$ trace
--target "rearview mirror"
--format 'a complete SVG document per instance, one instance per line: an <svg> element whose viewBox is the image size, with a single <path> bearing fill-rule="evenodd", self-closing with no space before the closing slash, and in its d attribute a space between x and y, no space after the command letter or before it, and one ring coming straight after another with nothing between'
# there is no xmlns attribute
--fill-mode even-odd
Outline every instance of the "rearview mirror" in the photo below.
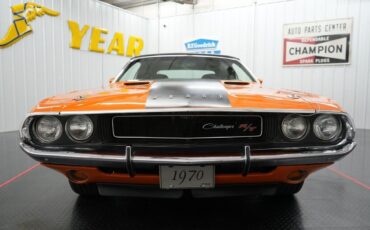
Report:
<svg viewBox="0 0 370 230"><path fill-rule="evenodd" d="M109 84L112 84L115 78L116 77L111 77L109 80Z"/></svg>
<svg viewBox="0 0 370 230"><path fill-rule="evenodd" d="M263 80L263 79L258 78L258 82L262 85L264 81Z"/></svg>

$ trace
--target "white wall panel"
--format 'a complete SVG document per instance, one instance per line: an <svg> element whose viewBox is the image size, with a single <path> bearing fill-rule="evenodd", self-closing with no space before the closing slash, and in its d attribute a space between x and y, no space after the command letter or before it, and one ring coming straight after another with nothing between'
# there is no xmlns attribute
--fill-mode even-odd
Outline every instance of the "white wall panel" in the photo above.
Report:
<svg viewBox="0 0 370 230"><path fill-rule="evenodd" d="M72 90L99 87L119 71L128 59L113 55L93 53L87 51L90 33L86 35L82 50L69 49L70 33L67 24L68 19L76 20L82 25L100 26L108 29L112 33L106 37L108 42L114 31L124 32L126 41L129 35L137 35L143 37L145 42L145 53L184 51L184 40L206 36L220 39L223 53L240 57L257 75L265 80L266 86L273 87L298 89L325 95L337 101L353 116L358 127L370 129L370 26L370 0L295 0L291 1L275 0L258 0L255 5L253 0L199 0L200 4L193 9L191 6L172 3L164 3L159 6L161 16L158 23L158 5L151 5L132 9L135 13L142 14L150 18L149 20L93 0L41 0L37 2L60 11L61 15L55 18L47 16L38 19L31 23L34 32L12 47L0 50L0 131L15 130L29 108L44 97ZM351 45L351 65L310 67L282 67L282 25L287 23L353 17L353 30ZM11 21L10 6L23 1L20 0L0 1L0 35L4 35Z"/></svg>
<svg viewBox="0 0 370 230"><path fill-rule="evenodd" d="M253 43L253 36L251 36L251 31L244 29L245 27L252 28L253 16L251 7L247 8L235 9L224 11L220 11L190 15L185 15L161 18L159 23L160 35L159 49L161 53L170 52L184 52L185 48L184 43L190 39L202 37L214 38L220 40L223 53L237 56L250 65L252 60L247 58L252 49ZM152 19L152 25L156 28L157 19ZM149 45L154 51L153 44Z"/></svg>
<svg viewBox="0 0 370 230"><path fill-rule="evenodd" d="M193 33L193 17L188 15L186 16L181 16L170 18L164 18L160 20L160 26L159 24L160 32L160 38L159 48L160 52L179 52L184 51L184 43L186 39L192 37Z"/></svg>
<svg viewBox="0 0 370 230"><path fill-rule="evenodd" d="M222 45L222 53L240 57L242 61L248 65L257 76L265 80L265 85L269 87L297 89L320 94L332 98L339 103L354 117L357 127L370 129L370 72L369 68L370 58L370 0L294 0L290 1L276 0L240 1L198 0L201 4L195 6L194 10L189 11L189 7L171 3L160 4L159 52L169 52L184 51L183 43L189 36L200 37L218 38ZM283 37L282 30L283 24L340 18L346 18L353 17L353 29L351 45L351 65L296 67L282 67ZM158 5L151 5L132 9L135 13L142 13L150 18L149 29L153 33L157 30ZM157 41L150 44L150 50L158 50ZM164 8L167 13L162 13Z"/></svg>
<svg viewBox="0 0 370 230"><path fill-rule="evenodd" d="M73 20L78 21L81 27L85 24L102 27L108 29L110 33L106 37L106 49L114 32L122 32L125 36L125 45L127 45L128 35L134 35L141 36L147 42L148 20L123 10L100 2L96 0L38 0L37 3L56 10L60 12L60 16L56 17L45 16L38 18L30 23L34 32L12 46L0 50L0 131L16 130L27 112L40 100L46 97L74 90L100 87L107 84L109 77L118 73L128 59L120 56L88 52L87 48L90 37L90 30L85 36L81 50L76 50L69 48L71 34L68 27L67 20ZM4 35L12 21L10 6L27 1L15 0L1 0L0 5L0 36Z"/></svg>
<svg viewBox="0 0 370 230"><path fill-rule="evenodd" d="M248 58L248 53L252 53L253 40L253 36L251 36L251 31L243 28L252 28L253 16L253 10L252 6L247 8L238 8L222 11L216 11L208 13L202 13L194 15L194 33L193 37L208 37L220 40L220 45L223 53L226 54L237 56L245 63L250 65L252 60Z"/></svg>

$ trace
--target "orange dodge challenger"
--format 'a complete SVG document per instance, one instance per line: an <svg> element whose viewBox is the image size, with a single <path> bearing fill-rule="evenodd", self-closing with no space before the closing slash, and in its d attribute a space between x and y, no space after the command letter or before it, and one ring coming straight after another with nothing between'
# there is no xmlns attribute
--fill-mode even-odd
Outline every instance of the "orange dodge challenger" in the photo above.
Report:
<svg viewBox="0 0 370 230"><path fill-rule="evenodd" d="M179 198L187 192L194 197L207 197L257 194L266 195L290 195L298 192L309 174L329 165L350 153L357 146L354 141L355 131L351 118L333 101L313 94L295 91L265 88L238 59L233 57L196 54L161 54L157 55L146 55L133 58L111 83L108 89L78 91L48 98L40 102L26 118L20 130L22 150L45 166L64 174L69 180L72 190L81 195L134 196Z"/></svg>

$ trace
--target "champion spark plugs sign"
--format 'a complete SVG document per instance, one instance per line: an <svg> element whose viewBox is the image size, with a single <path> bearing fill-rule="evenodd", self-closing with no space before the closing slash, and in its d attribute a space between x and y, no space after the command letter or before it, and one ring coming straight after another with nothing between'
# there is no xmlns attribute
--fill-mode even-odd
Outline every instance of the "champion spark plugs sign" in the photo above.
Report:
<svg viewBox="0 0 370 230"><path fill-rule="evenodd" d="M351 17L346 19L341 19L293 24L286 24L283 28L284 42L283 61L283 65L287 66L294 65L316 65L339 64L349 64L349 59L350 43L352 27L352 21Z"/></svg>

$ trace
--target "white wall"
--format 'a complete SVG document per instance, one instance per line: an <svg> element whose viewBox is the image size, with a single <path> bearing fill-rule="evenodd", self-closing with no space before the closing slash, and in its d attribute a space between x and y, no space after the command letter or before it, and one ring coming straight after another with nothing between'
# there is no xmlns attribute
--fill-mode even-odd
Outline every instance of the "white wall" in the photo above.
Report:
<svg viewBox="0 0 370 230"><path fill-rule="evenodd" d="M227 54L237 56L253 70L257 76L265 80L265 85L271 87L298 89L316 93L332 98L338 102L354 117L357 127L370 129L370 8L370 0L312 0L276 1L260 0L256 1L246 0L199 0L199 4L194 7L172 3L163 3L158 6L156 4L142 7L138 7L130 9L134 12L150 18L148 32L150 34L148 52L169 52L184 51L184 41L190 38L206 36L219 39L221 43L223 54ZM282 67L282 32L283 24L289 23L341 18L353 17L353 29L351 45L351 64L334 66ZM158 8L160 19L158 24Z"/></svg>
<svg viewBox="0 0 370 230"><path fill-rule="evenodd" d="M108 82L110 76L117 74L128 58L120 56L88 52L85 47L89 42L90 30L84 39L82 50L74 50L69 47L70 38L71 34L68 27L67 20L73 20L78 21L81 27L85 24L107 28L111 32L106 38L108 45L113 32L124 32L126 43L129 35L141 36L146 42L148 19L144 18L123 10L100 2L96 0L40 0L35 2L58 11L62 14L57 17L51 17L46 15L31 22L33 33L11 47L0 49L0 131L17 130L26 113L40 100L45 97L73 90L100 87ZM10 6L27 1L15 0L0 0L0 36L4 36L9 26L12 22L12 17Z"/></svg>
<svg viewBox="0 0 370 230"><path fill-rule="evenodd" d="M239 57L260 77L264 79L266 86L299 89L317 93L336 99L354 117L357 127L370 129L370 0L295 0L291 1L277 0L258 0L256 4L251 0L199 0L199 4L194 7L172 3L162 3L159 7L160 21L157 20L158 13L156 4L131 9L132 13L101 3L96 0L38 0L37 2L61 12L59 17L44 16L32 22L33 34L26 37L18 43L6 49L0 49L0 131L16 130L27 111L41 99L51 95L72 90L99 87L106 82L109 77L117 73L127 59L119 56L93 53L83 50L74 50L69 48L70 33L66 23L68 19L77 20L81 25L87 24L104 27L112 31L119 31L127 35L137 35L144 38L145 44L143 53L170 52L183 51L184 41L190 38L207 36L218 38L221 42L223 53ZM282 27L284 23L290 23L348 17L353 17L353 29L350 65L311 67L282 67ZM10 6L23 2L19 0L1 0L0 5L0 36L4 35L11 22ZM135 14L140 14L150 19L140 17Z"/></svg>

